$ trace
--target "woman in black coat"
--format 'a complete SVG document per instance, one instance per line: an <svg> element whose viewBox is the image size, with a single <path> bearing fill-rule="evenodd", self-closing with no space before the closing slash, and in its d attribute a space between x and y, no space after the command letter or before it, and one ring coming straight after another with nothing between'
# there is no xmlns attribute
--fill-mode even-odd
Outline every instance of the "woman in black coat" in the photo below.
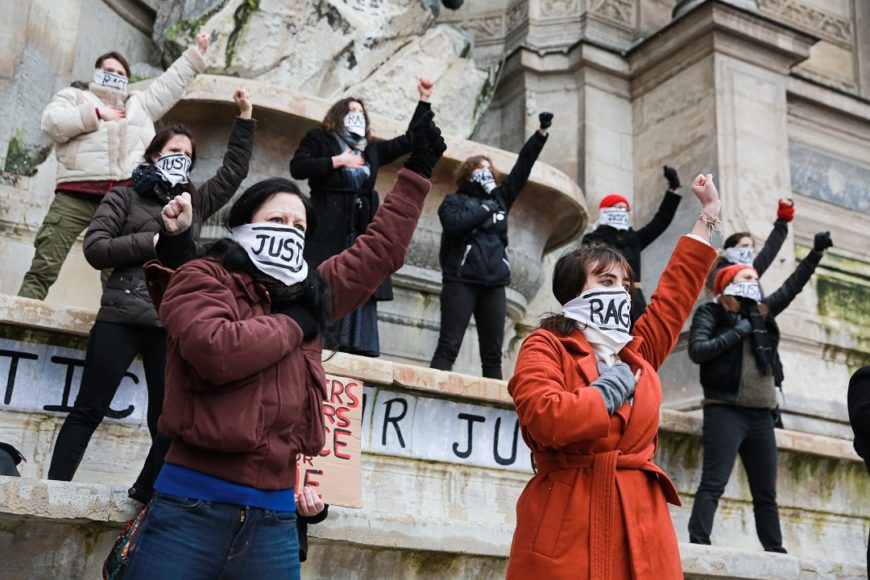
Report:
<svg viewBox="0 0 870 580"><path fill-rule="evenodd" d="M460 349L466 328L473 313L477 327L483 377L502 379L501 363L506 309L506 287L510 281L510 267L506 253L509 211L526 184L531 170L547 139L553 116L549 113L540 113L540 127L524 145L511 172L500 184L496 184L491 161L488 157L481 155L470 157L461 164L456 175L457 191L446 196L438 211L443 230L439 258L442 274L441 309L441 324L438 342L430 367L443 370L451 370Z"/></svg>
<svg viewBox="0 0 870 580"><path fill-rule="evenodd" d="M337 102L328 110L320 127L309 130L300 143L290 163L290 173L296 179L308 179L313 204L320 221L317 233L308 239L305 248L305 258L313 268L351 246L356 238L364 233L377 211L379 200L375 187L379 168L410 152L410 140L407 133L385 141L371 141L369 119L362 99L348 97ZM392 288L388 277L368 303L337 322L336 344L328 345L344 352L373 357L380 355L377 321L377 301L393 300ZM419 100L408 128L430 108L429 100L434 84L423 77L418 84Z"/></svg>
<svg viewBox="0 0 870 580"><path fill-rule="evenodd" d="M779 332L775 317L789 305L809 280L827 248L832 245L829 231L816 235L813 249L777 291L763 298L758 283L758 274L750 264L737 264L721 269L714 282L715 300L699 307L692 320L689 342L689 357L700 366L700 379L704 392L703 421L703 469L688 525L690 542L709 545L716 508L730 476L736 457L740 454L752 494L757 535L765 550L784 553L776 497L777 452L774 431L774 412L777 406L776 391L783 379L783 368L778 354Z"/></svg>
<svg viewBox="0 0 870 580"><path fill-rule="evenodd" d="M48 474L48 479L72 481L93 433L104 417L129 366L137 356L142 356L148 392L147 424L154 443L144 467L130 493L133 498L146 502L166 449L157 435L157 421L163 405L164 369L166 362L166 335L147 290L142 265L156 256L155 247L162 227L161 210L171 198L183 194L193 201L192 236L197 238L204 222L230 200L248 173L256 127L248 91L241 87L233 94L241 114L234 121L223 163L214 176L196 189L187 177L196 161L195 143L189 129L179 124L158 131L144 153L144 162L133 173L133 187L115 187L104 197L85 236L84 254L89 263L97 269L113 269L104 289L95 323L90 333L80 389L72 410L64 422L56 441Z"/></svg>
<svg viewBox="0 0 870 580"><path fill-rule="evenodd" d="M681 185L676 170L664 165L663 174L668 183L668 188L656 213L648 223L636 231L631 227L630 206L626 198L617 194L611 194L603 198L599 207L599 218L596 229L584 235L582 242L600 242L613 246L625 257L632 269L635 282L631 291L631 310L630 315L632 324L645 312L646 302L641 285L641 252L652 243L665 231L672 221L682 198L677 192Z"/></svg>

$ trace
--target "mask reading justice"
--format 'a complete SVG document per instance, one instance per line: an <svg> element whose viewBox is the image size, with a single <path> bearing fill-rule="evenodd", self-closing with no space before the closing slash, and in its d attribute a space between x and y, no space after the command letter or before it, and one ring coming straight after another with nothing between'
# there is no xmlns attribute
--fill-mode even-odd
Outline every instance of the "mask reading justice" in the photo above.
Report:
<svg viewBox="0 0 870 580"><path fill-rule="evenodd" d="M308 273L308 266L303 257L305 240L304 233L294 227L272 224L256 223L258 224L245 224L232 229L231 236L246 252L256 267L265 274L289 286L304 281Z"/></svg>

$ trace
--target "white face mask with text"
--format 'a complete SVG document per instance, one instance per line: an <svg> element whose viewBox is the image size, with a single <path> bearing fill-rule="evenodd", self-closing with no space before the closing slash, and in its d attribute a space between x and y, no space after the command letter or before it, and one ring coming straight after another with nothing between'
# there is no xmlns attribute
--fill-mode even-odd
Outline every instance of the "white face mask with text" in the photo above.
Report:
<svg viewBox="0 0 870 580"><path fill-rule="evenodd" d="M183 153L173 153L160 156L154 163L155 166L158 170L169 183L173 187L179 184L185 184L189 181L188 177L192 162L191 158Z"/></svg>
<svg viewBox="0 0 870 580"><path fill-rule="evenodd" d="M304 232L294 227L268 223L253 223L236 227L231 230L231 238L244 249L256 267L262 272L288 286L304 281L308 274L308 266L303 257L305 240Z"/></svg>
<svg viewBox="0 0 870 580"><path fill-rule="evenodd" d="M754 248L750 246L745 246L743 247L732 247L724 250L723 255L727 261L733 264L739 264L752 265L754 258Z"/></svg>
<svg viewBox="0 0 870 580"><path fill-rule="evenodd" d="M629 213L627 210L620 208L604 208L600 210L598 224L612 227L619 230L627 230L630 226Z"/></svg>
<svg viewBox="0 0 870 580"><path fill-rule="evenodd" d="M631 297L624 288L602 288L589 289L565 304L562 310L564 316L578 322L578 326L600 360L612 365L619 351L634 338L630 333L631 319L630 321Z"/></svg>
<svg viewBox="0 0 870 580"><path fill-rule="evenodd" d="M756 302L760 302L762 298L760 286L756 281L747 281L743 282L733 282L726 287L722 294L750 299Z"/></svg>
<svg viewBox="0 0 870 580"><path fill-rule="evenodd" d="M365 136L366 132L366 122L364 114L362 112L352 111L346 114L343 120L345 127L349 133L353 133L359 136Z"/></svg>
<svg viewBox="0 0 870 580"><path fill-rule="evenodd" d="M126 77L97 68L94 73L93 82L98 85L123 92L127 91L128 80Z"/></svg>

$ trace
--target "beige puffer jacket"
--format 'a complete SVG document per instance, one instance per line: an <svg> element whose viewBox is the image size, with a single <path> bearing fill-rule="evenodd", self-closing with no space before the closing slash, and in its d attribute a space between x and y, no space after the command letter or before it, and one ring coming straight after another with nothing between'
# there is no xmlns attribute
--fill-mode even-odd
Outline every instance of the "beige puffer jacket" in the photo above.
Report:
<svg viewBox="0 0 870 580"><path fill-rule="evenodd" d="M84 181L120 180L129 179L134 168L142 161L144 152L155 134L154 122L165 114L181 97L185 88L207 65L197 47L191 47L144 90L125 93L92 84L87 91L69 87L58 92L43 113L41 126L44 133L54 141L58 164L57 183ZM126 109L126 118L116 121L102 121L97 118L96 108L112 104Z"/></svg>

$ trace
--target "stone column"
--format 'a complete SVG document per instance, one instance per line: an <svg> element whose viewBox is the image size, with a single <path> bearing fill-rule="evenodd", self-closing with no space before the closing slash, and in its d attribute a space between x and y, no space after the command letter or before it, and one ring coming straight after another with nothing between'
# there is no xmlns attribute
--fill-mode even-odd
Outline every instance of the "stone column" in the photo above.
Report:
<svg viewBox="0 0 870 580"><path fill-rule="evenodd" d="M720 1L707 0L681 17L661 33L640 44L629 55L634 103L636 179L642 186L658 179L663 162L674 161L686 185L697 172L713 172L723 201L722 217L726 233L751 230L759 249L775 220L778 197L791 197L789 158L787 87L790 68L806 59L817 38ZM684 408L696 408L701 398L697 366L689 361L682 343L662 369L666 405ZM684 201L673 226L644 253L644 280L657 280L677 237L689 229L697 214L697 205L686 188ZM794 248L790 237L780 252L775 265L764 275L763 286L773 292L795 267ZM799 376L786 377L787 386L801 381ZM785 336L779 350L788 351L789 338Z"/></svg>

